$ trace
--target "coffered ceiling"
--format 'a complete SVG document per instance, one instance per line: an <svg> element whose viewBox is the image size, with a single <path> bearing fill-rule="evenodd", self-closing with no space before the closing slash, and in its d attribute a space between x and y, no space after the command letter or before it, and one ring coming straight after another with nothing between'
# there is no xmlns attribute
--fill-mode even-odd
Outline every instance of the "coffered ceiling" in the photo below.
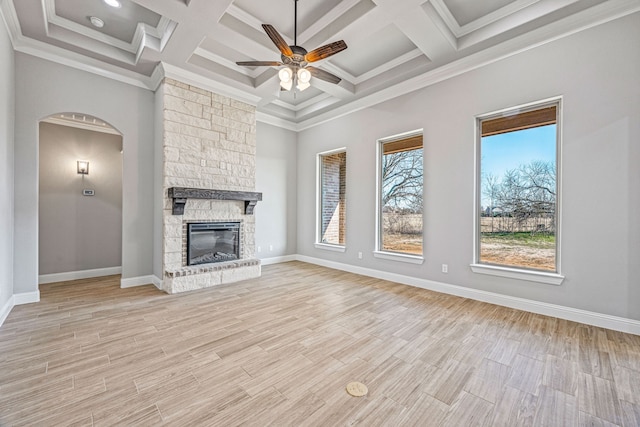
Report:
<svg viewBox="0 0 640 427"><path fill-rule="evenodd" d="M237 61L280 61L280 54L260 25L266 22L275 27L290 45L294 39L294 0L122 0L119 8L110 7L102 0L0 0L0 8L15 50L38 56L154 90L165 75L258 105L259 119L298 130L428 85L558 38L640 10L640 0L298 0L298 45L310 50L333 41L344 40L349 49L313 64L342 78L338 86L312 77L310 88L302 92L280 90L276 67L239 67ZM92 24L92 16L105 24L100 28Z"/></svg>

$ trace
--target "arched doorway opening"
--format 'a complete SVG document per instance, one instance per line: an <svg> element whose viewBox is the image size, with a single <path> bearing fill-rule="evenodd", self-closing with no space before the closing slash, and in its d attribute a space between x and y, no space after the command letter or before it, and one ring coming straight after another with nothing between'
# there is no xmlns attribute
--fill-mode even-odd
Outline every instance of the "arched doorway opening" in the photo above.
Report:
<svg viewBox="0 0 640 427"><path fill-rule="evenodd" d="M50 116L39 122L39 181L38 236L39 284L103 276L121 273L122 259L122 136L117 130L101 119L87 114L65 112Z"/></svg>

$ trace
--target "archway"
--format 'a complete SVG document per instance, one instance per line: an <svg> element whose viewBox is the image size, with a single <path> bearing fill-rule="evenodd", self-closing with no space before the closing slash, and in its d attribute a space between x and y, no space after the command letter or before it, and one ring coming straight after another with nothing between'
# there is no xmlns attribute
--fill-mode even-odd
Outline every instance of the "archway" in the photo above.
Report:
<svg viewBox="0 0 640 427"><path fill-rule="evenodd" d="M39 284L103 276L121 273L122 259L122 135L105 121L87 114L73 113L59 113L46 118L39 123L39 161L38 256Z"/></svg>

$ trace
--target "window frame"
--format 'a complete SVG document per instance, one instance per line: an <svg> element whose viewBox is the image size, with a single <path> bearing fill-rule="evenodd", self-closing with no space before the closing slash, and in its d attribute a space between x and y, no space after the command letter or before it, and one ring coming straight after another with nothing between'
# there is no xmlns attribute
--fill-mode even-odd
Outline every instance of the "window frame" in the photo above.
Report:
<svg viewBox="0 0 640 427"><path fill-rule="evenodd" d="M424 154L424 133L423 128L413 130L391 136L378 139L376 143L376 201L375 224L375 248L373 254L376 258L415 264L422 264L424 261L424 197L424 161L423 164L423 212L422 245L422 254L420 255L384 250L382 248L383 228L382 203L382 178L383 148L384 144L414 137L420 135L423 139L423 156Z"/></svg>
<svg viewBox="0 0 640 427"><path fill-rule="evenodd" d="M559 96L503 109L475 116L474 194L473 231L474 235L473 254L473 260L470 266L474 273L524 280L554 285L561 285L564 279L561 268L562 221L562 128L563 124L562 113L562 97ZM556 188L555 233L555 272L550 272L515 266L480 263L482 185L481 170L482 121L515 114L524 113L541 109L552 106L556 106Z"/></svg>
<svg viewBox="0 0 640 427"><path fill-rule="evenodd" d="M344 245L322 242L322 213L323 205L322 188L323 166L322 161L323 157L344 152L347 156L347 147L341 147L334 149L318 153L317 152L316 159L316 213L315 240L314 244L315 248L335 252L346 252L346 222L345 225L345 241Z"/></svg>

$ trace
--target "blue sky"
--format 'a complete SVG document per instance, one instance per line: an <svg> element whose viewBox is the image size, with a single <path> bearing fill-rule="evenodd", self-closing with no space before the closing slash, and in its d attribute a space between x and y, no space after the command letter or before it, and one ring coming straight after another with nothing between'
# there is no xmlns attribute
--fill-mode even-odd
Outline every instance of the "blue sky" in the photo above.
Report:
<svg viewBox="0 0 640 427"><path fill-rule="evenodd" d="M518 168L522 164L526 164L532 161L550 161L556 163L556 125L548 125L535 128L496 135L482 138L481 153L481 169L483 176L490 174L495 175L499 181L506 170ZM484 199L482 204L486 205Z"/></svg>

